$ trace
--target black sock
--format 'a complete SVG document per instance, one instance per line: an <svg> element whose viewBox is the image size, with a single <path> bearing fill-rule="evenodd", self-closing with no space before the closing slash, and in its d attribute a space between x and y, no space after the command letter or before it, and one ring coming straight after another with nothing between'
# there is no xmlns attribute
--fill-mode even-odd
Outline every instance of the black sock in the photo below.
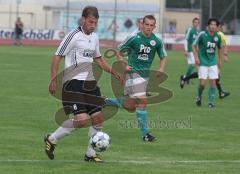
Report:
<svg viewBox="0 0 240 174"><path fill-rule="evenodd" d="M223 91L220 83L220 78L218 79L216 79L216 84L219 94L219 96L222 92Z"/></svg>
<svg viewBox="0 0 240 174"><path fill-rule="evenodd" d="M198 78L198 72L195 72L191 74L192 75L187 76L182 80L187 81L191 79Z"/></svg>

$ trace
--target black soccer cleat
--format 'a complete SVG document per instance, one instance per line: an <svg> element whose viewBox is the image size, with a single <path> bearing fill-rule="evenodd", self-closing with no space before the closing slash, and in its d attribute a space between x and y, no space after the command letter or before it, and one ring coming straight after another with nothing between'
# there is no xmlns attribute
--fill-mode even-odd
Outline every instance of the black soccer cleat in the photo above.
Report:
<svg viewBox="0 0 240 174"><path fill-rule="evenodd" d="M208 103L208 107L210 108L214 108L216 106L212 103Z"/></svg>
<svg viewBox="0 0 240 174"><path fill-rule="evenodd" d="M84 161L89 162L94 162L99 163L103 162L103 161L99 154L97 154L93 156L89 157L85 154L84 159Z"/></svg>
<svg viewBox="0 0 240 174"><path fill-rule="evenodd" d="M186 76L182 75L180 77L180 87L182 90L185 84L185 80L184 79L185 77Z"/></svg>
<svg viewBox="0 0 240 174"><path fill-rule="evenodd" d="M202 105L201 100L200 96L199 98L198 96L196 99L196 105L199 107Z"/></svg>
<svg viewBox="0 0 240 174"><path fill-rule="evenodd" d="M143 137L143 141L150 142L154 141L155 137L149 133L148 133L144 136Z"/></svg>
<svg viewBox="0 0 240 174"><path fill-rule="evenodd" d="M49 158L49 159L53 160L54 158L54 151L56 144L53 144L53 143L48 140L50 139L48 139L50 135L46 135L44 138L45 146L45 151L47 155Z"/></svg>
<svg viewBox="0 0 240 174"><path fill-rule="evenodd" d="M230 93L228 92L223 91L219 94L219 98L222 99L230 95Z"/></svg>

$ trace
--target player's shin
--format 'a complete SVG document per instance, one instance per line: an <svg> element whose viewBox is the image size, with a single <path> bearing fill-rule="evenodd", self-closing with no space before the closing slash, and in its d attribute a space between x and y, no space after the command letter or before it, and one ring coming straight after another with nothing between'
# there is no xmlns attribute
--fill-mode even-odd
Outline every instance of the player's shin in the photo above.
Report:
<svg viewBox="0 0 240 174"><path fill-rule="evenodd" d="M143 137L144 136L148 133L147 120L148 120L147 118L148 114L145 108L137 108L136 113L137 118L140 126L140 130Z"/></svg>
<svg viewBox="0 0 240 174"><path fill-rule="evenodd" d="M98 132L101 131L102 127L98 126L99 127L95 126L90 126L89 129L88 135L89 141L90 139L90 138ZM90 140L89 143L87 149L86 155L89 157L95 156L96 154L96 153L91 144L90 144Z"/></svg>
<svg viewBox="0 0 240 174"><path fill-rule="evenodd" d="M205 87L204 86L200 84L198 87L198 97L201 98Z"/></svg>
<svg viewBox="0 0 240 174"><path fill-rule="evenodd" d="M71 132L75 130L73 123L73 120L71 119L64 121L61 126L57 129L50 135L48 139L54 144L56 144L58 140L59 140L65 136L70 134Z"/></svg>
<svg viewBox="0 0 240 174"><path fill-rule="evenodd" d="M186 76L187 76L191 75L194 68L195 67L191 64L189 64L188 67L186 74Z"/></svg>
<svg viewBox="0 0 240 174"><path fill-rule="evenodd" d="M210 86L209 90L208 99L208 103L214 104L215 95L216 91L216 87L214 86Z"/></svg>

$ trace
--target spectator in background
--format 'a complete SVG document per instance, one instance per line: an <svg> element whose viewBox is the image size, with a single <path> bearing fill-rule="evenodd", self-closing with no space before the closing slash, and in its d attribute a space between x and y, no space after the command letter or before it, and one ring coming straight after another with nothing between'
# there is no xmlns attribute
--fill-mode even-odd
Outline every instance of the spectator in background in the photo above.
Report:
<svg viewBox="0 0 240 174"><path fill-rule="evenodd" d="M15 23L15 40L14 45L22 45L22 41L23 27L24 26L22 20L21 22L21 18L19 17L18 17Z"/></svg>

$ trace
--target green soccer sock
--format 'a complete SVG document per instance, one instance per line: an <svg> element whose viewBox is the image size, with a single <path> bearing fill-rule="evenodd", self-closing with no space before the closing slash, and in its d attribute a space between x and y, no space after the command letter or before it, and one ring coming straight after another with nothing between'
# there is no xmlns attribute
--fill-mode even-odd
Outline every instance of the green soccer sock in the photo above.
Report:
<svg viewBox="0 0 240 174"><path fill-rule="evenodd" d="M190 64L189 63L188 68L186 73L186 77L187 76L191 75L194 69L194 66Z"/></svg>
<svg viewBox="0 0 240 174"><path fill-rule="evenodd" d="M144 136L148 133L147 120L148 113L147 112L145 109L137 109L136 111L136 115L140 126L140 130L143 137Z"/></svg>
<svg viewBox="0 0 240 174"><path fill-rule="evenodd" d="M208 103L212 103L213 104L214 103L216 88L214 87L210 87L209 90Z"/></svg>
<svg viewBox="0 0 240 174"><path fill-rule="evenodd" d="M204 86L200 85L199 84L198 91L198 97L200 97L201 98L204 90Z"/></svg>

